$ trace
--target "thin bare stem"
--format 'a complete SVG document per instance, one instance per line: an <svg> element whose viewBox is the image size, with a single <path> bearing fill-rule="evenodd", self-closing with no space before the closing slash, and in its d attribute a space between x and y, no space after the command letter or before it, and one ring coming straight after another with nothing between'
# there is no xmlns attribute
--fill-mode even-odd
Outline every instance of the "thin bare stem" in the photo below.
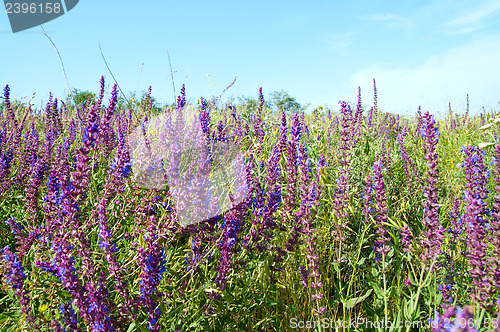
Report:
<svg viewBox="0 0 500 332"><path fill-rule="evenodd" d="M66 73L64 64L61 56L59 51L57 47L48 34L47 34L42 25L40 25L41 28L43 33L48 39L53 46L58 56L61 63L63 73L68 89L70 95L74 102L74 98L72 92L72 91L68 82L67 74Z"/></svg>
<svg viewBox="0 0 500 332"><path fill-rule="evenodd" d="M112 77L114 81L117 85L117 86L126 102L129 103L129 101L123 92L121 88L113 74L108 65L103 53L100 42L99 43L99 47L100 53L106 66Z"/></svg>
<svg viewBox="0 0 500 332"><path fill-rule="evenodd" d="M170 58L168 50L167 49L167 53L170 69L170 74L172 82L174 97L174 101L176 100L176 96L175 85L173 74L175 73L172 69L171 61Z"/></svg>

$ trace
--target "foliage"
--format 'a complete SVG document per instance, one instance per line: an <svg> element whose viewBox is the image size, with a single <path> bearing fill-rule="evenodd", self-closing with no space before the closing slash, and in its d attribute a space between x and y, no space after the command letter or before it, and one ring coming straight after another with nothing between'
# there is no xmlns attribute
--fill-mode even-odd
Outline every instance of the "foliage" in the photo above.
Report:
<svg viewBox="0 0 500 332"><path fill-rule="evenodd" d="M304 110L305 108L301 104L297 102L295 98L291 96L284 90L277 91L271 92L271 101L272 105L276 106L278 112L286 112L287 114L296 113Z"/></svg>
<svg viewBox="0 0 500 332"><path fill-rule="evenodd" d="M86 106L87 104L94 103L96 100L97 95L94 93L90 91L86 91L75 89L73 89L72 94L72 102L76 105L80 106L82 104ZM71 95L69 95L67 99L71 102Z"/></svg>

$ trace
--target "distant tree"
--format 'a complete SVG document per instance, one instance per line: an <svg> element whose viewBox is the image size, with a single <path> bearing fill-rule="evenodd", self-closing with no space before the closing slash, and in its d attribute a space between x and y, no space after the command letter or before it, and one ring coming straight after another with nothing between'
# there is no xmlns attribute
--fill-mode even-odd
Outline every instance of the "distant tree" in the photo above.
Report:
<svg viewBox="0 0 500 332"><path fill-rule="evenodd" d="M239 102L239 106L246 110L247 111L252 112L252 113L257 111L259 106L259 95L255 96L257 97L246 97L248 96L240 97L238 98ZM266 99L266 96L264 92L264 110L271 108L272 104Z"/></svg>
<svg viewBox="0 0 500 332"><path fill-rule="evenodd" d="M301 111L306 108L296 101L296 99L291 96L284 90L276 91L271 93L271 101L272 105L276 107L278 112L282 112L283 111L287 113L292 113Z"/></svg>
<svg viewBox="0 0 500 332"><path fill-rule="evenodd" d="M258 100L254 98L250 97L240 97L239 99L239 103L241 107L250 112L252 112L257 111L258 107Z"/></svg>
<svg viewBox="0 0 500 332"><path fill-rule="evenodd" d="M88 91L84 91L76 89L73 89L72 95L74 104L79 105L77 106L84 104L84 107L89 101L92 103L96 101L97 96L95 93ZM68 95L67 102L68 100L71 104L71 95Z"/></svg>
<svg viewBox="0 0 500 332"><path fill-rule="evenodd" d="M230 96L226 99L225 104L228 105L235 105L237 102L235 97L234 96Z"/></svg>

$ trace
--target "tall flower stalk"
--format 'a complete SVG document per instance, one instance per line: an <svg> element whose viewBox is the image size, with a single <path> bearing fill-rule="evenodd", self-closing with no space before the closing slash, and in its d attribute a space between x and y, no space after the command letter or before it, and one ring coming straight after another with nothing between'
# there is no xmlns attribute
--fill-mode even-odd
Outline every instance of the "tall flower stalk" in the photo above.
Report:
<svg viewBox="0 0 500 332"><path fill-rule="evenodd" d="M488 276L489 282L493 289L493 293L500 289L500 162L500 146L498 143L495 147L495 159L492 163L495 167L493 171L495 187L494 188L495 194L493 198L492 215L490 223L491 231L489 235L489 241L492 245L492 253L488 260L489 262L488 270L489 270Z"/></svg>
<svg viewBox="0 0 500 332"><path fill-rule="evenodd" d="M468 146L464 149L465 157L463 166L466 177L466 189L464 193L466 205L465 210L465 222L467 226L466 231L468 242L466 256L469 260L469 264L471 268L470 274L473 279L474 289L473 297L476 301L481 302L490 301L488 294L491 287L487 278L486 253L487 244L485 242L487 231L485 226L487 214L486 205L486 172L482 156L482 151L472 146Z"/></svg>
<svg viewBox="0 0 500 332"><path fill-rule="evenodd" d="M438 163L437 165L438 157L436 150L439 134L438 127L432 115L425 111L423 117L422 137L424 138L424 142L425 154L424 158L427 162L426 165L428 169L425 173L426 179L423 196L425 197L424 206L424 211L423 230L421 236L421 245L423 250L421 256L422 261L429 262L436 260L441 252L441 247L444 230L440 223L438 214L439 204L436 184L439 178Z"/></svg>
<svg viewBox="0 0 500 332"><path fill-rule="evenodd" d="M312 312L316 316L320 316L325 312L326 308L319 305L324 295L321 290L324 283L321 280L321 273L318 260L319 258L316 249L316 241L315 230L313 227L313 217L311 209L319 198L316 194L315 189L320 183L315 184L316 179L310 177L309 165L310 161L306 152L304 145L301 144L299 150L299 170L301 177L300 195L301 201L301 208L298 217L298 221L303 229L302 231L305 237L308 265L309 269L306 275L303 267L300 271L305 287L310 286L311 297L315 305ZM320 159L317 172L324 167L324 161ZM309 277L311 282L306 283Z"/></svg>
<svg viewBox="0 0 500 332"><path fill-rule="evenodd" d="M340 101L341 109L340 149L339 164L340 162L340 170L334 203L333 207L335 211L335 221L333 235L334 242L344 242L346 239L347 219L348 215L347 211L349 196L349 182L351 158L351 151L352 147L351 132L353 130L352 123L352 112L349 104L344 101Z"/></svg>
<svg viewBox="0 0 500 332"><path fill-rule="evenodd" d="M148 220L146 233L144 235L145 247L139 247L137 250L139 255L138 260L138 264L141 268L140 280L140 286L141 302L145 309L148 316L148 329L152 331L160 331L160 325L157 323L161 316L160 310L157 306L157 303L164 294L158 290L158 287L165 269L165 254L164 250L157 241L156 219L153 214Z"/></svg>
<svg viewBox="0 0 500 332"><path fill-rule="evenodd" d="M283 181L285 183L286 193L284 197L284 209L283 213L285 217L286 221L292 212L296 197L296 191L298 171L297 169L298 153L298 145L300 140L302 128L299 121L298 114L294 113L292 117L292 123L288 142L286 145L286 172ZM281 124L282 135L285 136L286 124ZM286 138L282 138L283 142ZM280 149L284 149L282 145Z"/></svg>
<svg viewBox="0 0 500 332"><path fill-rule="evenodd" d="M390 249L388 245L389 239L387 231L384 224L387 223L388 216L387 203L387 199L384 180L383 178L382 171L383 166L380 160L379 160L374 163L373 170L374 175L373 179L375 196L375 224L377 236L374 241L374 248L376 256L376 261L379 263L381 258L388 254Z"/></svg>

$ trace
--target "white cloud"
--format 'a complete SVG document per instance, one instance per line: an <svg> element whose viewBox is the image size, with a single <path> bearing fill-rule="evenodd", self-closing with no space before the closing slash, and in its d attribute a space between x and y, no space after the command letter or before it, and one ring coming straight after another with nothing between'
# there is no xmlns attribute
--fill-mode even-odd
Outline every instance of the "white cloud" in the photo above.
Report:
<svg viewBox="0 0 500 332"><path fill-rule="evenodd" d="M414 24L412 19L406 17L395 15L391 13L386 13L384 14L378 14L360 17L361 20L376 21L384 22L386 24L391 27L403 29L411 28Z"/></svg>
<svg viewBox="0 0 500 332"><path fill-rule="evenodd" d="M498 88L498 79L500 75L500 67L497 62L500 57L500 46L497 42L500 35L496 35L482 38L473 42L431 57L419 65L410 67L403 64L379 64L359 71L352 76L351 80L352 88L361 85L365 100L370 100L365 97L372 92L372 78L376 78L378 91L379 107L389 112L400 113L408 111L414 113L420 104L423 108L435 113L444 113L447 109L448 101L461 112L465 103L466 93L470 93L471 110L478 109L482 106L496 108L500 95Z"/></svg>
<svg viewBox="0 0 500 332"><path fill-rule="evenodd" d="M492 16L500 14L500 2L496 0L483 3L478 7L474 9L468 9L467 13L464 14L446 23L445 26L450 29L449 33L456 34L461 34L473 32L479 30L483 25L485 20Z"/></svg>
<svg viewBox="0 0 500 332"><path fill-rule="evenodd" d="M351 43L353 36L353 32L345 32L347 33L333 34L325 34L322 39L322 41L326 46L329 49L334 53L345 55L349 46Z"/></svg>

